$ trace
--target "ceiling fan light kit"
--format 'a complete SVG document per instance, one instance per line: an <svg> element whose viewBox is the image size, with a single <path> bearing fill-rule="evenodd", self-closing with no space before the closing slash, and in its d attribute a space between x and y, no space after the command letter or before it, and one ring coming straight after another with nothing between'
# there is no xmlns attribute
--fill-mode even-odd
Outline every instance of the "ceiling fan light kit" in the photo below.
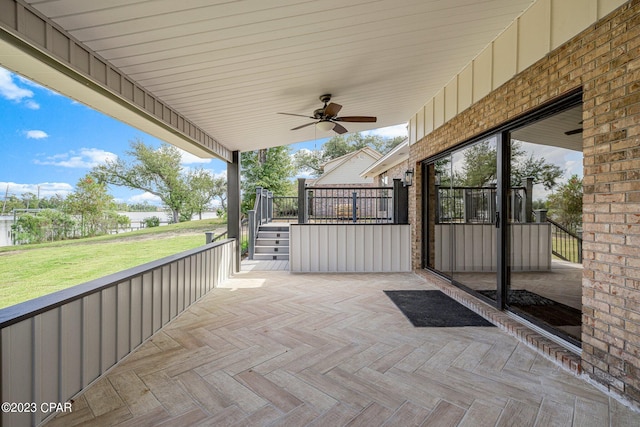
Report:
<svg viewBox="0 0 640 427"><path fill-rule="evenodd" d="M323 131L329 131L333 130L335 125L334 123L329 121L324 120L319 122L316 125L316 127Z"/></svg>
<svg viewBox="0 0 640 427"><path fill-rule="evenodd" d="M319 121L305 124L291 129L292 130L296 130L315 124L317 128L324 131L328 131L332 130L340 135L349 132L346 128L338 123L338 121L349 122L372 123L377 121L377 117L367 116L348 116L338 117L338 113L342 109L341 105L334 103L330 103L331 94L326 94L319 97L320 101L324 103L323 107L315 110L312 116L308 117L313 120L317 120ZM291 113L277 113L279 114L303 117L307 117L303 115Z"/></svg>

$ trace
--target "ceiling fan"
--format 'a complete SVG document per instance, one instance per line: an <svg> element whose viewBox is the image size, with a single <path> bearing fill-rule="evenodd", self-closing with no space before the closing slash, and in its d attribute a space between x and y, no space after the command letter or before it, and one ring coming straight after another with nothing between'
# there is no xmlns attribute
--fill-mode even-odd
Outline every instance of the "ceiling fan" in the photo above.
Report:
<svg viewBox="0 0 640 427"><path fill-rule="evenodd" d="M296 130L315 124L317 124L320 129L327 131L332 130L339 134L343 134L348 132L347 128L336 122L366 122L370 123L378 121L376 117L366 116L348 116L338 117L338 114L342 107L341 105L330 102L331 94L326 94L319 97L320 101L324 103L324 106L315 110L312 116L308 116L290 113L276 113L279 114L310 118L317 121L305 124L291 129L292 130Z"/></svg>

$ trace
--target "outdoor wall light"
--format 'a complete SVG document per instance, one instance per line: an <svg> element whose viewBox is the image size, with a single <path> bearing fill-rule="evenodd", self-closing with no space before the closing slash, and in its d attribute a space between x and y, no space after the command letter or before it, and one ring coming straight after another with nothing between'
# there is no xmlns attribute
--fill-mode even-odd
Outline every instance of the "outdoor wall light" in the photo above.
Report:
<svg viewBox="0 0 640 427"><path fill-rule="evenodd" d="M317 128L318 128L323 131L332 131L335 125L333 122L326 120L322 120L316 124Z"/></svg>
<svg viewBox="0 0 640 427"><path fill-rule="evenodd" d="M411 186L413 181L413 179L414 169L412 168L405 171L403 185L406 187Z"/></svg>

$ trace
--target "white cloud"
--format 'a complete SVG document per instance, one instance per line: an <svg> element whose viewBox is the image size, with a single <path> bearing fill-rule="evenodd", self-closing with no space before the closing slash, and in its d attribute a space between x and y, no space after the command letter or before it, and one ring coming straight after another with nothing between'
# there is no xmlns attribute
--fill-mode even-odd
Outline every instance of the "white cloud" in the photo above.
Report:
<svg viewBox="0 0 640 427"><path fill-rule="evenodd" d="M57 194L63 196L65 196L73 191L73 186L68 183L63 183L49 182L34 184L25 184L10 182L0 182L0 189L3 193L8 191L8 193L18 196L28 192L38 195L39 194L41 198L53 196Z"/></svg>
<svg viewBox="0 0 640 427"><path fill-rule="evenodd" d="M34 160L34 163L41 165L50 165L71 168L92 168L107 161L107 160L114 161L117 159L117 155L110 152L95 148L81 148L78 152L74 151L70 151L67 153L58 154L47 157L45 160Z"/></svg>
<svg viewBox="0 0 640 427"><path fill-rule="evenodd" d="M43 139L48 137L49 135L45 132L41 130L27 130L29 131L25 131L25 134L28 139Z"/></svg>
<svg viewBox="0 0 640 427"><path fill-rule="evenodd" d="M142 203L147 202L150 204L161 204L162 202L160 198L159 197L148 192L144 192L144 193L136 195L133 196L129 198L128 203Z"/></svg>
<svg viewBox="0 0 640 427"><path fill-rule="evenodd" d="M367 135L376 135L380 136L384 138L392 138L400 136L407 136L408 134L407 127L407 123L403 124L381 128L362 132L362 134Z"/></svg>
<svg viewBox="0 0 640 427"><path fill-rule="evenodd" d="M31 90L20 87L14 82L12 73L6 69L0 68L0 97L19 103L23 103L27 108L34 109L39 109L40 107L38 103L31 99L35 95Z"/></svg>
<svg viewBox="0 0 640 427"><path fill-rule="evenodd" d="M184 150L178 148L179 151L181 155L181 163L184 164L206 164L211 162L213 160L210 158L201 158Z"/></svg>

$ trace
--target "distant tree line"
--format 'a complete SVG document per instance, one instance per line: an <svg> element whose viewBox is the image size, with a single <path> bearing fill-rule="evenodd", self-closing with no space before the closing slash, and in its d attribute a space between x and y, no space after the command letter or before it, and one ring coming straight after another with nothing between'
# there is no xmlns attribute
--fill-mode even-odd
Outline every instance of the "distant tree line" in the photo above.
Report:
<svg viewBox="0 0 640 427"><path fill-rule="evenodd" d="M128 217L117 213L116 206L112 196L108 192L105 184L97 181L94 177L87 175L78 181L75 191L63 198L56 198L58 202L54 208L40 208L40 204L24 212L16 211L17 219L12 226L13 238L16 243L23 244L37 243L74 238L95 236L130 227L130 221Z"/></svg>

